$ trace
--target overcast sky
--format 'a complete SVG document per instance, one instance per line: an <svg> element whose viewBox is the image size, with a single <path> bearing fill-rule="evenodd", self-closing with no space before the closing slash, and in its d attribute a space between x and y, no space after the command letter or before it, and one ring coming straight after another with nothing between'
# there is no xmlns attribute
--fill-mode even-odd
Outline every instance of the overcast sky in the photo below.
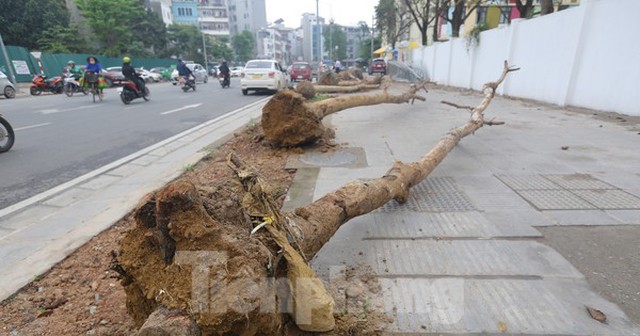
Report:
<svg viewBox="0 0 640 336"><path fill-rule="evenodd" d="M356 26L359 21L366 21L369 26L371 26L371 21L374 14L374 7L378 4L378 0L319 0L319 15L328 21L332 17L338 25ZM266 0L267 21L272 22L280 18L285 20L284 24L288 27L295 28L300 27L301 17L304 12L316 13L316 0Z"/></svg>

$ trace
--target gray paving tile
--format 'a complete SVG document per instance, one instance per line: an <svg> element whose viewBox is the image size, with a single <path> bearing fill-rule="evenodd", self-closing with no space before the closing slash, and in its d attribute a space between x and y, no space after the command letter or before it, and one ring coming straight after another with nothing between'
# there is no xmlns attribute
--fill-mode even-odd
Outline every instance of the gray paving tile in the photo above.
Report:
<svg viewBox="0 0 640 336"><path fill-rule="evenodd" d="M66 207L87 198L88 196L92 194L92 191L77 188L67 190L41 203L47 206L62 207Z"/></svg>
<svg viewBox="0 0 640 336"><path fill-rule="evenodd" d="M640 224L640 210L605 210L605 213L617 219L625 224Z"/></svg>
<svg viewBox="0 0 640 336"><path fill-rule="evenodd" d="M13 231L46 219L56 214L59 211L63 208L44 205L35 205L17 213L9 216L2 217L0 220L0 227Z"/></svg>
<svg viewBox="0 0 640 336"><path fill-rule="evenodd" d="M553 225L618 225L625 224L624 222L612 216L601 210L547 210L542 212L553 221Z"/></svg>
<svg viewBox="0 0 640 336"><path fill-rule="evenodd" d="M512 280L502 279L486 280L453 278L441 279L381 279L387 315L395 317L395 321L390 327L389 333L506 334L551 335L640 335L640 329L632 324L623 312L615 305L595 294L584 280L551 279L543 281L539 280ZM606 313L608 324L603 324L591 319L584 306L590 306Z"/></svg>
<svg viewBox="0 0 640 336"><path fill-rule="evenodd" d="M572 190L573 193L597 207L601 209L621 210L628 209L636 209L640 210L640 198L630 194L622 190L605 190L603 189L599 190Z"/></svg>
<svg viewBox="0 0 640 336"><path fill-rule="evenodd" d="M547 217L540 212L531 207L524 209L517 209L505 211L503 210L488 210L483 212L483 214L490 223L499 227L505 226L508 228L514 227L524 231L533 226L544 226L553 225L553 222ZM538 231L532 228L536 233Z"/></svg>
<svg viewBox="0 0 640 336"><path fill-rule="evenodd" d="M112 175L101 175L82 184L78 187L93 190L101 190L106 187L122 179L121 177Z"/></svg>
<svg viewBox="0 0 640 336"><path fill-rule="evenodd" d="M478 210L487 211L505 211L524 210L531 209L531 206L522 198L514 192L508 192L506 193L467 193L467 195Z"/></svg>
<svg viewBox="0 0 640 336"><path fill-rule="evenodd" d="M108 175L120 177L126 177L132 175L137 172L141 171L144 168L139 165L130 164L126 164L119 167L108 172L107 173Z"/></svg>
<svg viewBox="0 0 640 336"><path fill-rule="evenodd" d="M558 185L540 175L497 175L496 177L508 186L514 190L535 190L558 189L562 188Z"/></svg>
<svg viewBox="0 0 640 336"><path fill-rule="evenodd" d="M599 180L588 174L557 174L555 175L544 175L544 177L552 181L560 186L565 189L614 189L615 187L605 182Z"/></svg>
<svg viewBox="0 0 640 336"><path fill-rule="evenodd" d="M442 276L516 276L582 278L583 277L572 265L553 249L542 244L532 241L476 240L376 240L368 242L370 248L367 254L371 257L371 263L374 273L383 276L423 276L427 277Z"/></svg>
<svg viewBox="0 0 640 336"><path fill-rule="evenodd" d="M486 218L486 213L474 211L466 212L450 212L434 213L401 211L402 212L376 212L351 220L355 221L366 221L367 234L365 239L405 239L428 238L453 238L474 237L481 238L504 237L526 237L540 236L539 232L528 225L524 225L511 221L497 223L496 219L492 221Z"/></svg>
<svg viewBox="0 0 640 336"><path fill-rule="evenodd" d="M567 190L519 190L517 193L539 210L572 210L595 209L595 206Z"/></svg>

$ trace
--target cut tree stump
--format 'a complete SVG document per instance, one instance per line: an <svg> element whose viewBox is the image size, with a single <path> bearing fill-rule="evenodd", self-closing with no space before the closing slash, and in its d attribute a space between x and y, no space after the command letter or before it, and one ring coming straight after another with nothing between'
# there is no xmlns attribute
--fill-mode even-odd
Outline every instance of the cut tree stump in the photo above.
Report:
<svg viewBox="0 0 640 336"><path fill-rule="evenodd" d="M326 139L333 136L333 131L323 126L322 119L330 114L354 107L390 103L398 104L412 102L416 99L423 101L426 99L416 93L422 88L426 91L425 84L418 85L412 85L408 91L402 94L394 95L387 93L386 89L379 94L363 95L355 95L333 98L315 102L308 102L299 94L290 90L281 91L273 96L263 108L261 123L266 139L274 145L282 147L288 147L312 144L321 139Z"/></svg>
<svg viewBox="0 0 640 336"><path fill-rule="evenodd" d="M351 218L371 212L393 199L401 203L407 200L410 188L423 181L461 140L485 125L500 123L484 121L484 112L494 97L495 91L509 72L517 70L509 67L505 60L504 70L498 81L485 84L483 89L484 97L480 104L472 108L470 122L450 131L420 161L409 163L397 162L379 179L350 183L306 206L298 208L292 213L280 213L269 200L255 174L236 161L234 170L247 194L238 201L237 207L243 210L231 225L221 225L215 221L204 206L205 199L189 181L178 180L144 198L135 212L136 226L123 239L118 260L127 297L127 308L137 325L152 329L163 323L163 319L147 318L160 306L182 311L195 320L202 334L255 335L282 335L283 313L296 313L296 323L330 328L334 320L328 316L333 301L324 299L324 290L318 286L315 275L306 272L305 260L310 260L333 235L337 229ZM288 296L279 290L277 279L285 273L290 277L292 269L303 276L286 283L291 292ZM291 296L306 290L309 296L298 297L295 309L290 310ZM260 224L252 229L246 226L249 217L257 220ZM285 267L280 261L283 255L287 262ZM313 317L326 320L312 320Z"/></svg>

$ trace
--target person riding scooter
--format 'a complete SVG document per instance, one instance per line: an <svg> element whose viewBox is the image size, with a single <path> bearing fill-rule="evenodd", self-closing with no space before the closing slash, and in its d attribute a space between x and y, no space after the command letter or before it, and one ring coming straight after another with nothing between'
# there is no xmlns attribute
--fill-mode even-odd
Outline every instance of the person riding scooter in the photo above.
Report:
<svg viewBox="0 0 640 336"><path fill-rule="evenodd" d="M136 72L135 68L131 64L131 58L127 56L123 57L122 74L126 78L135 84L138 92L141 96L145 92L144 87L144 82Z"/></svg>
<svg viewBox="0 0 640 336"><path fill-rule="evenodd" d="M226 61L224 60L223 59L222 63L219 68L220 74L224 80L223 87L224 87L226 83L226 86L229 86L230 80L230 69L228 66Z"/></svg>

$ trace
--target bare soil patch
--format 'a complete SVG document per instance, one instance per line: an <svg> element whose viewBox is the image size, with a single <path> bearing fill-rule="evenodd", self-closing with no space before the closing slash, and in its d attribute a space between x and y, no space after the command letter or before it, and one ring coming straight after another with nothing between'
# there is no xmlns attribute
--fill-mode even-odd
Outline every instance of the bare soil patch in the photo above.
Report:
<svg viewBox="0 0 640 336"><path fill-rule="evenodd" d="M131 230L135 230L135 221L132 212L110 228L94 238L45 274L39 276L13 296L0 304L0 335L131 335L136 333L135 321L127 312L127 299L118 273L114 268L114 256L119 253L122 241ZM275 149L266 143L260 125L252 125L237 133L226 143L216 148L209 148L211 154L193 167L187 167L181 178L194 183L199 193L208 193L205 207L208 213L217 213L217 220L230 221L239 216L233 195L241 195L240 186L226 162L227 155L232 151L253 167L272 189L270 193L279 205L283 203L296 171L284 169L288 156L300 153L301 149ZM356 284L351 286L345 282L332 282L328 289L334 297L344 298L343 302L337 299L336 319L337 327L330 335L380 335L389 321L386 316L373 312L380 303L373 293L380 293L379 285L365 268L348 270L345 279L355 280ZM286 316L283 320L282 334L293 335L302 335Z"/></svg>

